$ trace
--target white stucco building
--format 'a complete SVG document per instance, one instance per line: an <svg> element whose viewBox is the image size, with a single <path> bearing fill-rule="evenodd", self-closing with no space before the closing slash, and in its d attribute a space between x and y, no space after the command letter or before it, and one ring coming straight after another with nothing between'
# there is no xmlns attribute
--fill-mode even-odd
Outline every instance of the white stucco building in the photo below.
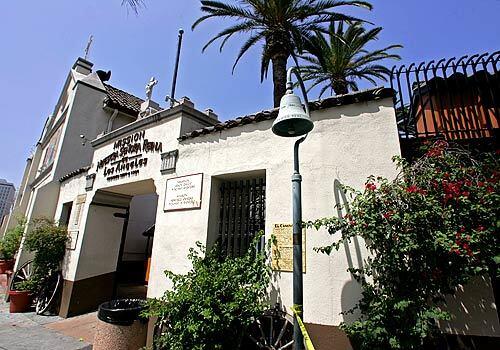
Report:
<svg viewBox="0 0 500 350"><path fill-rule="evenodd" d="M291 183L293 140L275 137L270 129L278 110L273 109L223 122L210 110L200 111L185 97L172 108L162 109L150 101L145 102L103 82L104 73L91 73L91 62L79 59L71 70L53 116L49 117L35 152L28 162L14 212L26 214L28 219L44 215L67 225L71 238L63 265L64 282L60 315L66 317L96 309L98 304L115 296L142 293L148 297L159 297L171 285L162 272L168 269L178 273L189 271L188 250L198 241L210 245L219 240L230 253L237 254L247 248L250 237L260 229L264 229L268 239L279 227L291 223ZM397 172L390 158L400 153L392 89L378 88L312 102L311 107L314 129L301 147L303 218L307 220L338 214L335 204L346 200L340 189L340 183L361 188L370 174L393 178ZM316 253L313 248L329 244L333 238L325 231L307 231L305 237L304 318L317 349L349 349L350 345L338 326L343 321L349 321L354 316L340 314L354 306L361 296L360 288L346 269L360 266L367 254L362 242L354 241L342 251L329 256ZM487 306L477 318L485 322L463 325L459 315L449 331L481 337L499 337L498 318L490 286L475 292ZM274 273L271 299L288 309L292 304L292 273L284 268ZM18 265L30 257L23 251L18 258ZM152 106L152 110L138 117L141 111ZM142 288L144 279L148 280L147 288Z"/></svg>

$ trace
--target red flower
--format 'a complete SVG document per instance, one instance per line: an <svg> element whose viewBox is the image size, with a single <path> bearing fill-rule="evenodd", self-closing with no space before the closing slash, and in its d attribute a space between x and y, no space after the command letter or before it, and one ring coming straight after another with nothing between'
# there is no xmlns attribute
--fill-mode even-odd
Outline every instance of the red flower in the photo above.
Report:
<svg viewBox="0 0 500 350"><path fill-rule="evenodd" d="M468 243L463 243L463 245L462 246L465 251L466 249L466 252L468 256L472 256L473 254L473 253Z"/></svg>
<svg viewBox="0 0 500 350"><path fill-rule="evenodd" d="M411 193L418 193L424 195L428 194L427 193L427 191L418 187L419 186L414 185L410 185L410 186L406 188L406 192Z"/></svg>
<svg viewBox="0 0 500 350"><path fill-rule="evenodd" d="M438 147L443 149L448 147L448 143L446 141L442 140L438 140L437 142L436 140L435 147Z"/></svg>
<svg viewBox="0 0 500 350"><path fill-rule="evenodd" d="M436 148L431 148L431 149L427 151L426 156L429 157L437 157L442 155L443 151L442 149Z"/></svg>
<svg viewBox="0 0 500 350"><path fill-rule="evenodd" d="M384 218L388 220L392 217L394 213L393 211L390 211L383 214L383 216Z"/></svg>
<svg viewBox="0 0 500 350"><path fill-rule="evenodd" d="M461 189L462 183L461 181L455 182L449 182L443 179L442 183L443 191L445 194L445 202L450 199L454 198L458 198L461 194L462 193Z"/></svg>
<svg viewBox="0 0 500 350"><path fill-rule="evenodd" d="M431 157L437 157L442 155L444 150L448 147L448 143L444 141L438 141L427 151L426 156Z"/></svg>
<svg viewBox="0 0 500 350"><path fill-rule="evenodd" d="M459 255L461 254L458 248L450 248L450 253L455 253L453 254Z"/></svg>
<svg viewBox="0 0 500 350"><path fill-rule="evenodd" d="M483 226L481 225L477 227L477 231L484 231L487 229Z"/></svg>
<svg viewBox="0 0 500 350"><path fill-rule="evenodd" d="M406 190L406 192L410 193L414 193L417 192L418 188L416 185L413 185L409 186Z"/></svg>
<svg viewBox="0 0 500 350"><path fill-rule="evenodd" d="M365 188L368 190L372 191L376 190L377 186L375 184L371 183L366 183Z"/></svg>

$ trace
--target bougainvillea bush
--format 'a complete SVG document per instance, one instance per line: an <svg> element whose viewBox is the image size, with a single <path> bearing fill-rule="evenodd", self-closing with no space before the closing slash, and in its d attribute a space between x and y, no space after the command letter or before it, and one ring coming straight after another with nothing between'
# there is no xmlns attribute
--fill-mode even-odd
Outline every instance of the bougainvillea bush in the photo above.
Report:
<svg viewBox="0 0 500 350"><path fill-rule="evenodd" d="M498 154L484 154L475 158L467 151L453 147L441 140L430 147L422 158L410 164L399 158L394 158L401 172L395 180L370 177L363 191L345 188L351 197L349 207L342 210L347 214L340 218L327 218L308 223L317 228L326 227L332 235L341 230L341 239L318 250L329 254L354 237L363 238L371 255L367 258L363 269L349 269L362 286L362 298L356 307L363 317L353 323L340 325L359 349L418 349L438 332L436 320L448 320L450 316L443 308L445 295L453 294L458 284L466 284L473 276L488 275L493 278L498 278L498 264L500 259L498 230L500 205L499 184L500 177Z"/></svg>

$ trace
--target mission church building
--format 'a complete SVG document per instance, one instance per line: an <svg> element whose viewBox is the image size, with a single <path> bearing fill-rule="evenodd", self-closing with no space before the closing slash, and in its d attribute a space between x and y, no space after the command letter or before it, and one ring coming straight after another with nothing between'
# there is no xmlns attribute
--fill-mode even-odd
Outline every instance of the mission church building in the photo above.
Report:
<svg viewBox="0 0 500 350"><path fill-rule="evenodd" d="M9 227L14 226L16 214L23 214L30 220L44 215L68 226L69 240L63 266L63 286L60 316L67 317L95 310L100 303L120 296L159 297L173 284L165 277L164 270L183 274L191 268L186 253L198 240L209 247L218 241L224 246L227 254L238 255L248 249L252 236L262 228L268 240L273 233L278 239L281 260L272 262L275 270L270 301L281 304L289 313L292 305L291 236L291 184L293 139L276 137L270 129L279 109L272 109L222 122L212 110L199 111L191 100L184 98L164 110L150 98L156 81L152 79L146 88L146 100L137 98L109 84L110 74L103 71L92 72L92 63L79 58L70 72L53 114L48 118L35 151L28 161ZM314 127L301 147L302 199L303 220L309 220L338 215L335 205L345 201L340 184L362 188L370 174L394 179L397 170L391 160L400 150L392 89L376 88L309 103ZM324 230L306 230L304 242L304 320L317 349L330 349L333 343L336 349L351 349L347 337L337 328L341 322L352 320L359 315L340 314L354 306L361 297L361 288L346 269L360 267L367 255L365 245L356 240L331 255L316 253L313 248L330 244L333 238ZM455 320L441 327L447 332L478 336L499 337L499 326L492 290L487 281L470 289L476 299L464 298L463 303L473 303L480 299L487 307L475 315L462 315L457 311ZM22 249L16 262L18 266L31 257Z"/></svg>

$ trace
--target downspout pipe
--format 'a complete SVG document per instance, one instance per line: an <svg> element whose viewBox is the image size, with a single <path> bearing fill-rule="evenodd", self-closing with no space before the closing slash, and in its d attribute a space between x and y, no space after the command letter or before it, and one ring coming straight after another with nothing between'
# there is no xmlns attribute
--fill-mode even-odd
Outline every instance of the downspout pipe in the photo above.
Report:
<svg viewBox="0 0 500 350"><path fill-rule="evenodd" d="M105 132L106 134L112 131L113 123L116 118L118 114L118 109L114 109L112 114L108 122L108 124L106 132Z"/></svg>

